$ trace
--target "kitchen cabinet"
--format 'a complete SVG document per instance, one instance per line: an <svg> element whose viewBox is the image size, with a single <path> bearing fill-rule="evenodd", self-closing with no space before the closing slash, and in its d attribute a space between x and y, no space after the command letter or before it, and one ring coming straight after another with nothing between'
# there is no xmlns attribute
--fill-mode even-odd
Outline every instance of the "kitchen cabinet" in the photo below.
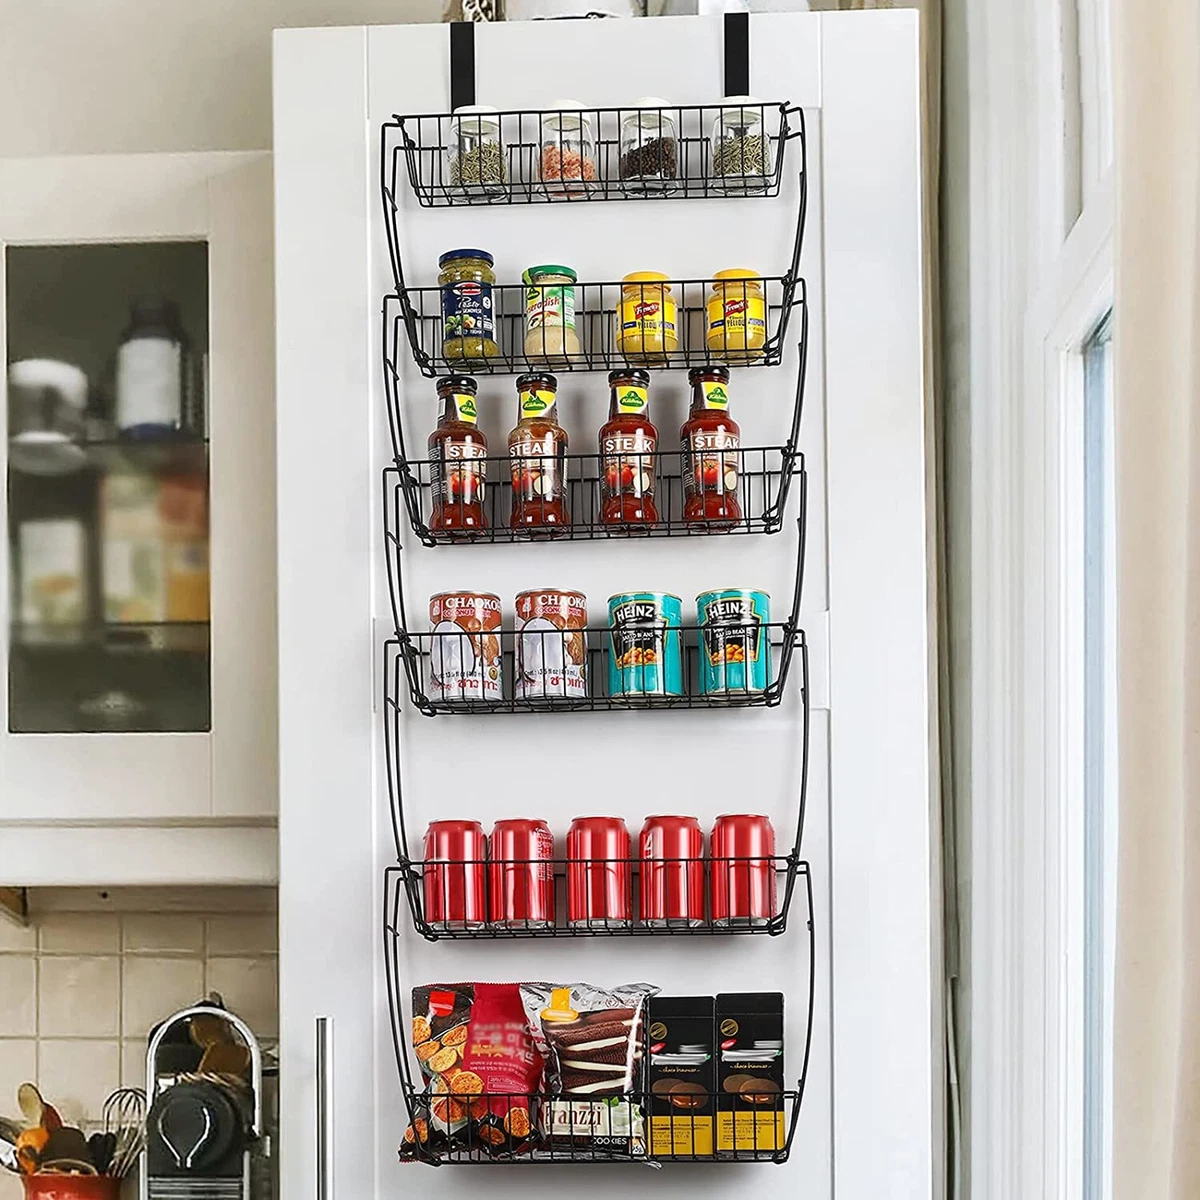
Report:
<svg viewBox="0 0 1200 1200"><path fill-rule="evenodd" d="M736 1166L705 1175L705 1187L732 1196L774 1188L820 1197L928 1196L934 1192L938 1033L930 792L917 25L913 13L755 15L748 21L750 90L806 134L788 145L778 182L751 195L590 196L568 203L529 183L528 128L568 90L598 118L600 158L614 111L651 91L679 109L680 140L702 147L731 82L721 18L502 24L474 30L474 97L509 121L517 192L488 203L448 202L439 131L462 87L464 33L443 26L284 31L275 36L275 106L280 633L280 875L283 1191L294 1198L387 1195L425 1167L398 1167L395 1154L409 1116L393 1050L408 1055L410 988L439 980L651 981L669 994L711 994L732 986L785 992L790 1083L812 1035L795 1135L778 1167ZM686 367L710 360L691 288L732 267L761 278L768 302L768 353L730 373L731 410L771 476L738 534L609 538L587 519L571 538L535 544L503 535L447 546L429 531L430 464L419 460L436 416L434 378L444 366L436 259L454 247L480 247L495 256L499 352L477 370L479 423L496 446L517 415L513 376L528 365L510 292L531 263L564 263L578 274L577 317L585 358L559 370L558 409L582 473L607 413L615 294L625 273L656 270L675 282L687 326L667 365L652 369L651 404L664 444L686 417ZM612 813L636 828L648 813L766 812L781 832L795 821L807 766L801 880L786 922L755 936L437 937L412 894L423 827L436 818L544 817L561 841L574 815ZM429 595L450 588L496 593L505 615L500 650L511 648L512 596L538 583L585 592L593 626L613 593L644 589L690 596L727 584L769 591L791 673L748 705L694 691L623 712L596 674L578 711L542 715L507 692L463 715L427 689ZM527 1172L497 1163L485 1185L508 1196L528 1190ZM478 1177L440 1169L436 1187L466 1196ZM697 1178L669 1169L642 1184L674 1192ZM600 1177L583 1170L554 1183L599 1195ZM603 665L608 641L598 632L590 643ZM798 443L788 439L802 397Z"/></svg>
<svg viewBox="0 0 1200 1200"><path fill-rule="evenodd" d="M0 387L7 486L0 502L8 537L0 563L0 677L0 823L119 822L133 824L270 822L277 811L274 414L271 171L269 155L209 153L0 160L0 243L4 247L3 327L10 369Z"/></svg>

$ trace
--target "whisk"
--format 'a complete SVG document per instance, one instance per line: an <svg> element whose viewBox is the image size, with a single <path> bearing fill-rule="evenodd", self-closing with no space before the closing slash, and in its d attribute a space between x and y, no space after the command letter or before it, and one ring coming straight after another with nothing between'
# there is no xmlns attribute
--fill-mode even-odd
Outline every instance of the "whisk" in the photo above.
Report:
<svg viewBox="0 0 1200 1200"><path fill-rule="evenodd" d="M118 1178L124 1178L132 1170L145 1146L146 1093L140 1088L124 1088L114 1091L105 1102L102 1112L106 1135L111 1135L115 1139L110 1163L106 1174Z"/></svg>

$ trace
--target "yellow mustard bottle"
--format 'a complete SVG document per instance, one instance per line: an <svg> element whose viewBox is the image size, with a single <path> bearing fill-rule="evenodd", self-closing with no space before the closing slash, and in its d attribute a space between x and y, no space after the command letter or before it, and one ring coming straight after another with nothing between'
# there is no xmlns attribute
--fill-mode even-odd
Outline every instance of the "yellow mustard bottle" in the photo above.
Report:
<svg viewBox="0 0 1200 1200"><path fill-rule="evenodd" d="M632 272L623 277L621 298L618 308L617 347L628 362L660 363L678 348L679 343L676 302L667 275L657 272Z"/></svg>
<svg viewBox="0 0 1200 1200"><path fill-rule="evenodd" d="M748 269L734 268L715 273L707 305L707 326L706 343L709 350L726 359L761 357L766 340L766 308L761 275Z"/></svg>

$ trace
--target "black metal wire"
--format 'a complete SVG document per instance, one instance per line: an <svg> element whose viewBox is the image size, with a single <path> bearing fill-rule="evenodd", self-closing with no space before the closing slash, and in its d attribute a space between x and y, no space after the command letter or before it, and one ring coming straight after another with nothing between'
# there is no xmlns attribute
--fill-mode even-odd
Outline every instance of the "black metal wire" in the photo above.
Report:
<svg viewBox="0 0 1200 1200"><path fill-rule="evenodd" d="M796 1088L781 1091L779 1103L785 1129L782 1144L761 1146L756 1124L753 1143L705 1156L681 1151L653 1152L647 1128L641 1140L644 1148L635 1152L613 1152L608 1156L594 1147L556 1141L548 1144L539 1139L535 1119L528 1146L517 1153L462 1132L454 1145L437 1146L417 1141L406 1148L417 1160L433 1165L532 1165L549 1163L686 1162L785 1162L790 1155L808 1076L813 1036L816 990L816 948L811 867L806 861L795 864L795 875L803 880L802 892L807 903L808 965L807 1009L801 1071ZM412 875L405 866L385 870L383 926L386 983L393 1047L405 1106L413 1127L437 1098L416 1085L406 1046L412 1029L401 994L401 980L399 963L402 895L412 893ZM488 1094L488 1101L510 1109L518 1104L536 1114L539 1105L548 1101L563 1102L563 1098L543 1091L530 1094ZM650 1114L650 1097L641 1078L638 1084L621 1098ZM649 1043L644 1046L641 1062L649 1063ZM707 1099L714 1102L718 1095L709 1092Z"/></svg>
<svg viewBox="0 0 1200 1200"><path fill-rule="evenodd" d="M393 221L403 174L421 206L435 207L592 201L771 197L778 196L789 143L797 143L801 176L806 175L806 130L803 110L785 103L764 102L750 104L682 105L541 111L515 110L484 114L397 114L381 128L381 180L386 218ZM720 116L736 112L749 115L747 127L757 124L761 133L737 132L714 141L714 125Z"/></svg>
<svg viewBox="0 0 1200 1200"><path fill-rule="evenodd" d="M397 257L397 293L384 298L385 377L399 375L399 329L404 328L415 364L427 379L448 373L507 375L550 369L556 373L611 370L634 364L663 369L721 365L735 368L779 366L783 359L784 340L793 309L806 309L806 282L792 273L721 284L727 289L761 290L765 307L766 334L760 347L747 350L718 336L710 339L707 304L716 281L710 278L669 280L628 285L622 280L598 281L583 280L570 284L490 284L494 335L481 350L465 350L461 338L445 338L442 286L406 286ZM633 299L658 295L658 289L668 289L676 308L676 344L648 341L645 332L621 332L617 317L627 287L635 289ZM548 339L558 327L549 326L527 344L526 305L530 292L544 292L566 285L574 292L574 319L578 348L563 349ZM807 312L800 318L807 329Z"/></svg>

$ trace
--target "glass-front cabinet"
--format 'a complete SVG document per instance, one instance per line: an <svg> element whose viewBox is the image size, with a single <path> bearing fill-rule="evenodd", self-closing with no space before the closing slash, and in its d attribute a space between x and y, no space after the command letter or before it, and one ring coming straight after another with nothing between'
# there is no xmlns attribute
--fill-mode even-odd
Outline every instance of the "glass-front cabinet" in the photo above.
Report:
<svg viewBox="0 0 1200 1200"><path fill-rule="evenodd" d="M0 744L0 819L264 817L275 811L274 458L270 171L265 155L212 155L26 160L1 163L3 266L5 549L4 560L4 710Z"/></svg>

